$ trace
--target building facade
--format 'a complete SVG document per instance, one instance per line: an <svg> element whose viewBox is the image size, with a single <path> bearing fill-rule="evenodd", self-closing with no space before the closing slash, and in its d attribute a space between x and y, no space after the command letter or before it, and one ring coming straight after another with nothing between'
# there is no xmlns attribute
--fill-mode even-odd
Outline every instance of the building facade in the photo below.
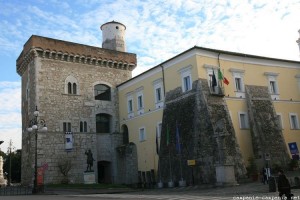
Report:
<svg viewBox="0 0 300 200"><path fill-rule="evenodd" d="M286 166L297 151L290 151L291 147L299 144L300 86L300 62L237 53L199 47L193 47L133 78L130 73L136 66L136 54L126 53L125 34L126 27L121 23L113 21L101 25L103 39L102 48L84 45L37 36L32 36L25 44L22 52L17 61L17 71L22 78L22 184L32 184L35 152L35 134L28 133L27 129L36 107L39 109L41 118L45 120L48 128L48 132L38 132L37 151L38 166L42 168L44 173L44 183L58 183L66 180L75 183L83 183L86 169L86 151L91 150L95 159L93 169L96 175L96 182L132 184L142 182L151 184L156 182L185 181L189 184L198 184L215 183L221 185L234 184L245 177L249 158L253 158L258 166ZM71 167L67 177L63 177L60 168L69 163Z"/></svg>
<svg viewBox="0 0 300 200"><path fill-rule="evenodd" d="M158 181L164 182L185 180L189 183L199 184L216 182L222 184L237 181L245 177L249 157L254 159L258 167L268 166L274 168L278 166L284 167L289 163L292 155L289 149L290 145L299 145L300 139L299 133L300 97L300 62L235 53L198 47L194 47L118 86L120 117L120 124L128 130L129 140L137 145L138 153L139 172L153 170L157 172ZM236 177L231 180L221 180L223 174ZM226 80L219 80L218 76L220 72ZM157 154L157 136L160 150ZM178 152L178 142L182 146Z"/></svg>
<svg viewBox="0 0 300 200"><path fill-rule="evenodd" d="M44 170L44 183L59 183L68 178L68 182L81 183L85 180L83 174L86 170L87 160L85 153L89 150L93 153L94 161L93 170L96 175L96 182L117 183L128 183L135 182L136 176L130 172L136 172L136 165L135 147L128 144L128 139L124 138L119 129L118 94L115 86L131 78L131 72L136 66L136 55L125 52L125 40L121 45L121 50L115 40L112 41L106 38L107 32L112 32L123 40L125 36L125 25L113 21L100 26L104 29L103 39L109 47L101 48L84 45L32 35L25 44L22 52L17 61L17 71L22 78L22 150L22 184L29 184L33 183L33 176L35 148L35 139L34 134L26 132L37 105L41 118L45 120L48 128L48 132L38 132L37 151L38 166ZM61 173L60 167L72 165L66 177ZM117 147L124 146L129 148L130 152L126 154L117 151Z"/></svg>

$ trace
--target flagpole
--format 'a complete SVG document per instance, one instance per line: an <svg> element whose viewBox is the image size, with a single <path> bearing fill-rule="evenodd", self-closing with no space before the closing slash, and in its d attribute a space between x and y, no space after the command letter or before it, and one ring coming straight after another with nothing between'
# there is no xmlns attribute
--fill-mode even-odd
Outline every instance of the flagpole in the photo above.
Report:
<svg viewBox="0 0 300 200"><path fill-rule="evenodd" d="M169 149L169 162L170 176L170 181L172 181L172 174L171 161L170 148Z"/></svg>
<svg viewBox="0 0 300 200"><path fill-rule="evenodd" d="M180 169L181 181L179 181L179 185L180 187L184 187L186 186L186 182L183 180L182 163L182 154L181 147L180 136L179 129L177 121L176 122L176 134L177 148L179 155Z"/></svg>
<svg viewBox="0 0 300 200"><path fill-rule="evenodd" d="M167 124L167 143L166 141L169 153L169 161L170 181L168 182L168 186L169 188L174 187L174 184L172 178L172 173L171 160L170 145L170 140L169 136L170 138L169 132L169 128Z"/></svg>
<svg viewBox="0 0 300 200"><path fill-rule="evenodd" d="M182 154L180 152L180 165L181 177L181 181L183 181L182 170Z"/></svg>
<svg viewBox="0 0 300 200"><path fill-rule="evenodd" d="M158 139L158 131L156 127L156 151L158 158L158 172L157 172L159 177L157 178L159 178L159 182L157 183L157 187L160 188L164 187L163 186L163 184L161 180L161 174L160 159L160 147L159 149L160 145L160 141Z"/></svg>

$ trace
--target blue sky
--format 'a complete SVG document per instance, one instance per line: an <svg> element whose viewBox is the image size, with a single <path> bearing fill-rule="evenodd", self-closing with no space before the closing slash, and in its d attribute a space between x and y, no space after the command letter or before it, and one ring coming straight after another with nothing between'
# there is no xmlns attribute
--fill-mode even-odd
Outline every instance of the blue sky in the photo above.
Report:
<svg viewBox="0 0 300 200"><path fill-rule="evenodd" d="M89 45L101 47L102 35L99 27L104 23L114 20L126 24L126 40L127 52L137 53L138 65L132 74L136 75L196 45L199 46L230 51L276 58L294 60L299 60L299 48L295 42L299 38L300 20L300 0L294 0L224 0L220 1L206 0L71 0L0 0L0 93L0 140L6 141L1 146L2 151L6 152L9 140L12 139L15 148L21 148L21 119L20 78L16 71L16 60L22 50L24 44L31 35L37 35Z"/></svg>

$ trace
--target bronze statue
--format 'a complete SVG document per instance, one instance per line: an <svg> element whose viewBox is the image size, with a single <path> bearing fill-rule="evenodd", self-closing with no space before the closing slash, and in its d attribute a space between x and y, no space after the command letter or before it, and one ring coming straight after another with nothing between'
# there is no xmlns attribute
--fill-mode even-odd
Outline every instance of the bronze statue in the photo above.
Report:
<svg viewBox="0 0 300 200"><path fill-rule="evenodd" d="M91 169L93 165L93 161L95 161L93 157L93 155L90 149L84 153L87 155L87 167L86 172L91 172L94 170Z"/></svg>

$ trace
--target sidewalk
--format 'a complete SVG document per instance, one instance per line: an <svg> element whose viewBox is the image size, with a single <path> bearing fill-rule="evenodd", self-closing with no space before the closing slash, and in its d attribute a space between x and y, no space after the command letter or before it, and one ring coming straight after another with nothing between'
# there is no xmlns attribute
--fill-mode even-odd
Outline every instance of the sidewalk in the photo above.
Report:
<svg viewBox="0 0 300 200"><path fill-rule="evenodd" d="M68 195L89 194L104 194L127 193L137 193L141 194L154 193L158 194L161 193L189 193L214 194L218 194L221 196L243 195L247 194L251 194L256 193L254 194L269 193L269 186L263 184L259 182L255 182L253 183L246 183L239 185L235 186L221 187L204 187L200 185L198 186L178 187L170 188L166 188L144 189L120 188L95 189L75 189L53 188L45 188L45 194L52 195Z"/></svg>
<svg viewBox="0 0 300 200"><path fill-rule="evenodd" d="M86 189L79 189L61 188L45 188L45 193L43 194L52 195L69 195L88 194L110 194L123 193L134 192L139 190L140 189L122 188L116 188L94 189L90 188Z"/></svg>

